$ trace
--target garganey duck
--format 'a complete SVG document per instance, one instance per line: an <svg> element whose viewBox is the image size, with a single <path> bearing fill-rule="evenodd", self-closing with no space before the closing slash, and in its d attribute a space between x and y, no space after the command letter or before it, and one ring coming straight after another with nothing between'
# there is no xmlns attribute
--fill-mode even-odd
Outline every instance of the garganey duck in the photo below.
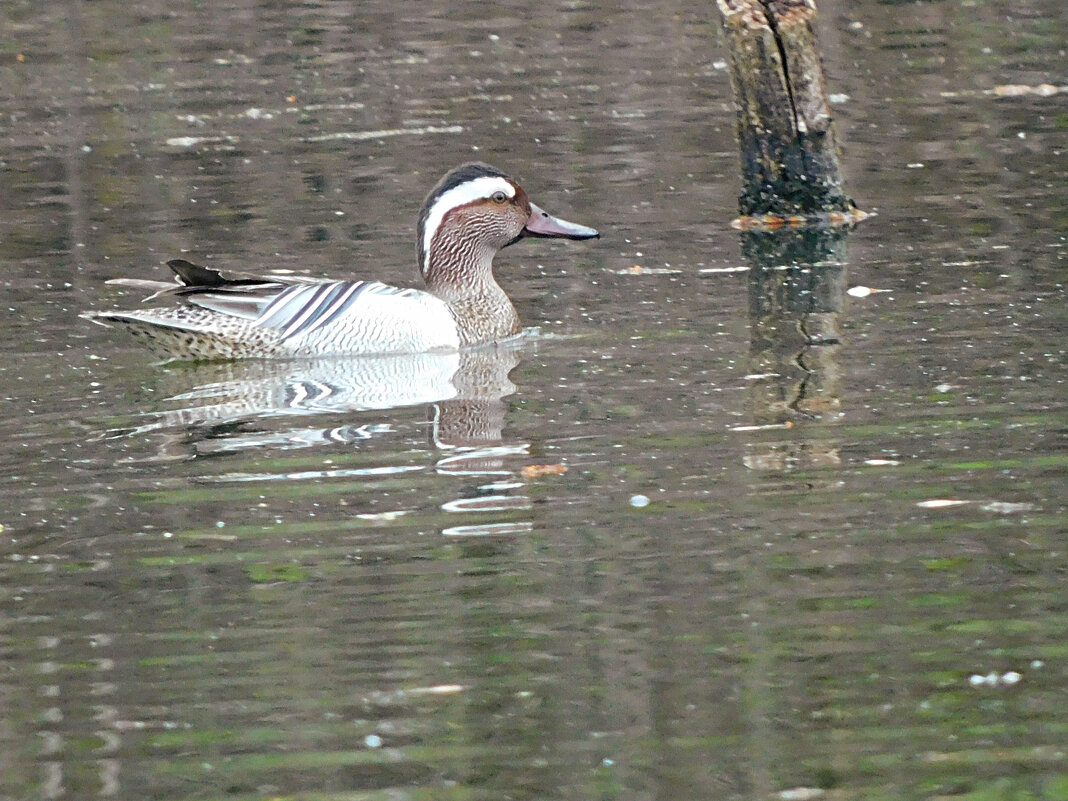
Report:
<svg viewBox="0 0 1068 801"><path fill-rule="evenodd" d="M168 262L178 283L124 278L107 282L155 292L148 300L164 296L177 296L179 305L139 310L92 312L82 315L96 323L118 323L145 340L156 352L173 359L201 359L414 353L453 350L507 338L521 331L516 308L494 278L491 262L498 251L526 236L580 239L599 237L597 230L553 217L531 202L521 186L502 172L484 163L467 163L446 174L425 199L418 221L418 256L426 290L393 287L376 281L332 281L293 276L231 277L180 259Z"/></svg>

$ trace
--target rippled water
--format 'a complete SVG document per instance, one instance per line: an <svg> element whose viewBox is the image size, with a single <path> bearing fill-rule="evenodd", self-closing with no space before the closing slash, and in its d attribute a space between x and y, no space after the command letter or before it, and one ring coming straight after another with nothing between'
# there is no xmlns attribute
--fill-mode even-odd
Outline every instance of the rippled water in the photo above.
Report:
<svg viewBox="0 0 1068 801"><path fill-rule="evenodd" d="M31 798L1067 798L1065 672L1065 386L1068 171L1067 19L1060 0L821 3L820 28L850 194L876 216L850 232L740 234L729 227L739 183L725 58L710 4L493 3L9 2L0 7L0 220L5 350L0 365L0 626L0 797ZM414 220L425 192L445 169L476 157L513 172L545 209L603 230L598 243L524 242L500 255L497 270L534 337L458 357L158 366L121 333L80 321L77 312L137 304L139 295L103 284L110 276L160 276L176 254L224 268L276 268L415 284Z"/></svg>

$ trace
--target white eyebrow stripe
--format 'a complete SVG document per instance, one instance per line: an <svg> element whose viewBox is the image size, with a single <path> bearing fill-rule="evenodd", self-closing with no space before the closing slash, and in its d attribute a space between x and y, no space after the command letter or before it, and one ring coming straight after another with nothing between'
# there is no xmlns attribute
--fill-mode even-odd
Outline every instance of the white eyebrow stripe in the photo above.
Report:
<svg viewBox="0 0 1068 801"><path fill-rule="evenodd" d="M445 192L435 200L428 214L424 228L423 251L424 262L422 268L424 276L429 268L430 246L434 235L440 226L444 217L450 210L484 198L488 198L498 191L503 191L510 199L516 195L515 187L507 180L498 176L482 176L463 183Z"/></svg>

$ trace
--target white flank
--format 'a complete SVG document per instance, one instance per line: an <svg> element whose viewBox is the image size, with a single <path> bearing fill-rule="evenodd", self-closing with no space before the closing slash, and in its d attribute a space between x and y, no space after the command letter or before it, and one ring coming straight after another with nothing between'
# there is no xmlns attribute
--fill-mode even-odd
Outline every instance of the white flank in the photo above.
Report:
<svg viewBox="0 0 1068 801"><path fill-rule="evenodd" d="M488 198L498 191L502 191L510 198L515 197L515 188L508 180L497 176L482 176L459 185L442 194L434 203L429 212L424 229L422 270L425 276L429 266L430 246L434 236L446 214L453 209L481 199Z"/></svg>

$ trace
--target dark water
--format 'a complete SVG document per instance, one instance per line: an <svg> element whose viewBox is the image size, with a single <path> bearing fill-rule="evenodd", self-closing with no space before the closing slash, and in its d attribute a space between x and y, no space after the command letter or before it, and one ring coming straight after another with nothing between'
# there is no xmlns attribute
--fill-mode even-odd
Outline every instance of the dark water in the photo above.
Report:
<svg viewBox="0 0 1068 801"><path fill-rule="evenodd" d="M877 216L844 234L741 234L731 229L738 179L725 58L711 4L267 2L5 2L0 8L0 251L3 274L0 448L0 796L7 798L573 799L1068 798L1065 457L1068 242L1068 18L1061 0L821 3L820 29L851 195ZM425 192L445 169L475 157L514 172L541 206L604 232L599 243L526 242L501 254L497 271L538 338L462 358L157 366L120 334L78 320L78 311L135 305L139 297L102 283L113 276L162 276L168 257L414 284L414 219Z"/></svg>

